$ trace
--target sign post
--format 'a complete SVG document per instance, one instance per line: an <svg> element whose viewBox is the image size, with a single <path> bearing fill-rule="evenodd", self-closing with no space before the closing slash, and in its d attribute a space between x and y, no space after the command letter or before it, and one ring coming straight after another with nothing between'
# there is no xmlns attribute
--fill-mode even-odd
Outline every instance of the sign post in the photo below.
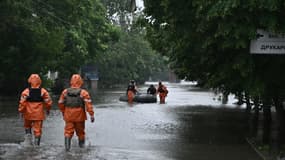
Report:
<svg viewBox="0 0 285 160"><path fill-rule="evenodd" d="M285 34L276 34L270 33L266 31L258 29L257 32L257 36L258 38L254 40L251 40L250 47L250 53L253 54L285 54Z"/></svg>

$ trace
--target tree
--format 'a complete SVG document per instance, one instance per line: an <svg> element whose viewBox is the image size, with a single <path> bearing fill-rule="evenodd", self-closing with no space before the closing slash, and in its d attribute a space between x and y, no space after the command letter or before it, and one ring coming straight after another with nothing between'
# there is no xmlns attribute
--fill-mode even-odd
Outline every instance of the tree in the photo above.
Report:
<svg viewBox="0 0 285 160"><path fill-rule="evenodd" d="M163 59L151 49L149 45L146 41L142 39L142 36L136 33L129 33L121 32L120 40L111 44L109 49L97 59L96 63L98 64L100 81L104 86L109 85L107 86L112 86L118 84L126 84L130 79L134 79L139 83L145 82L151 76L156 74L157 72L166 70L167 68Z"/></svg>
<svg viewBox="0 0 285 160"><path fill-rule="evenodd" d="M153 77L158 72L163 72L167 70L167 66L165 62L165 58L155 53L150 47L149 43L143 38L145 33L142 27L136 24L137 16L141 13L132 13L129 8L131 2L130 0L118 1L112 1L104 0L103 3L107 9L108 13L108 19L118 28L119 32L119 41L114 41L109 43L109 47L104 54L98 54L95 61L99 69L100 84L103 86L112 86L120 84L126 84L131 79L135 79L138 83L142 83L149 79L149 77Z"/></svg>
<svg viewBox="0 0 285 160"><path fill-rule="evenodd" d="M197 80L199 84L203 86L220 90L224 92L237 94L246 92L250 97L260 97L262 102L271 102L269 105L275 105L270 100L275 100L275 104L279 117L279 123L284 125L284 112L280 105L280 101L284 100L284 73L279 69L285 66L284 56L264 55L250 55L249 50L250 40L255 39L257 29L262 29L276 33L285 33L285 25L283 20L284 14L283 10L285 6L284 2L279 0L261 1L252 0L248 1L232 0L234 1L220 0L209 1L203 0L192 0L188 1L184 0L180 1L168 0L157 1L145 0L145 14L142 20L147 29L147 38L158 52L165 53L170 57L171 66L180 77L186 77L191 80Z"/></svg>
<svg viewBox="0 0 285 160"><path fill-rule="evenodd" d="M0 49L1 55L0 60L1 60L0 64L1 72L0 76L2 93L12 93L24 87L24 85L30 73L46 73L48 64L48 62L54 58L57 52L59 52L63 47L61 30L57 28L47 29L43 23L37 20L37 16L28 9L31 7L31 1L25 1L25 3L20 3L22 2L4 0L0 2L1 13L0 17L1 21L0 34L1 32Z"/></svg>
<svg viewBox="0 0 285 160"><path fill-rule="evenodd" d="M110 24L106 18L104 7L96 0L79 1L71 0L61 0L63 1L51 0L46 1L38 0L14 1L4 0L0 2L1 15L0 13L0 30L1 38L0 42L1 52L0 62L1 72L0 76L2 85L0 87L5 94L10 93L16 93L24 87L27 77L31 73L38 73L43 76L48 70L59 71L62 77L69 77L70 73L78 72L80 66L92 60L99 53L104 51L107 47L107 43L113 39L116 39L117 35L116 30Z"/></svg>

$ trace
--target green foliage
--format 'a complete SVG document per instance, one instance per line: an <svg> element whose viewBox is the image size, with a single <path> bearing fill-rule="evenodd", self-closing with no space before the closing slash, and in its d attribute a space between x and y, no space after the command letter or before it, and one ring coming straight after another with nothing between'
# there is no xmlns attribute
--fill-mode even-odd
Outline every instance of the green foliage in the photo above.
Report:
<svg viewBox="0 0 285 160"><path fill-rule="evenodd" d="M118 42L113 42L104 54L97 58L96 64L99 66L99 73L100 81L101 85L106 86L113 86L117 84L126 84L130 79L134 79L139 83L146 81L150 77L157 73L168 69L162 57L154 52L146 41L142 39L142 36L136 33L129 33L121 32L121 36Z"/></svg>
<svg viewBox="0 0 285 160"><path fill-rule="evenodd" d="M27 0L23 1L17 0L13 1L9 0L2 0L0 3L0 32L1 36L0 43L0 51L1 55L0 60L0 87L3 92L16 92L23 88L26 78L32 73L37 73L44 75L48 70L59 71L61 77L67 77L71 74L78 71L81 65L91 61L100 53L107 49L108 42L118 37L115 28L111 26L106 17L106 11L100 2L96 0L77 1L75 0L49 0L45 1L39 0Z"/></svg>
<svg viewBox="0 0 285 160"><path fill-rule="evenodd" d="M283 18L284 16L284 2L279 0L262 1L252 0L248 1L234 0L230 1L226 0L214 0L210 1L204 0L181 0L183 1L167 0L157 1L145 0L145 14L141 21L147 29L147 38L155 49L159 52L170 56L170 65L181 78L185 77L190 80L196 80L202 85L210 88L214 88L233 93L242 92L247 92L254 96L268 94L273 98L273 93L280 93L284 92L284 74L279 68L285 66L284 56L250 55L249 50L250 40L255 38L257 29L262 29L273 32L280 33L285 33L285 26Z"/></svg>
<svg viewBox="0 0 285 160"><path fill-rule="evenodd" d="M129 7L131 3L131 0L114 1L110 0L101 0L107 9L108 13L108 18L111 22L117 26L117 30L119 34L119 39L108 44L109 46L105 52L96 56L95 64L97 64L99 72L99 83L101 87L107 86L109 87L115 86L119 84L124 84L128 83L130 79L135 79L138 83L142 83L149 79L149 77L160 78L159 74L165 72L168 68L166 64L166 60L158 54L151 48L149 43L143 38L145 33L144 28L140 28L142 27L136 23L138 16L142 13L134 13L130 12Z"/></svg>
<svg viewBox="0 0 285 160"><path fill-rule="evenodd" d="M113 24L120 26L121 29L125 30L125 31L129 29L132 24L134 16L133 18L132 14L133 14L131 10L131 1L133 0L101 0L106 9L108 14L108 18L112 23Z"/></svg>

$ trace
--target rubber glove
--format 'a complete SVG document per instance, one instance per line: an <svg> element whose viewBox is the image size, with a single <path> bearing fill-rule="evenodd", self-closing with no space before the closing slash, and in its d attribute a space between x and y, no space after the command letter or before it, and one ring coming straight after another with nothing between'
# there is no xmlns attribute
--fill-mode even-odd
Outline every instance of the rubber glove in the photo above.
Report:
<svg viewBox="0 0 285 160"><path fill-rule="evenodd" d="M48 116L50 114L50 110L46 110L46 115Z"/></svg>

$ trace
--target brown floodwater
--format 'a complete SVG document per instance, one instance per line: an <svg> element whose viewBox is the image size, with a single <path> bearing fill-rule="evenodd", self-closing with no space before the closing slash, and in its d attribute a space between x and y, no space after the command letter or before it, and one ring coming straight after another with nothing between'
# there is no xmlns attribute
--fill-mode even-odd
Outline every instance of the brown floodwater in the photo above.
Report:
<svg viewBox="0 0 285 160"><path fill-rule="evenodd" d="M78 147L77 137L73 136L71 151L65 153L63 132L64 124L63 118L55 103L50 114L44 122L42 140L40 147L27 147L23 146L24 136L23 121L19 116L17 112L17 101L18 97L13 97L6 99L1 99L0 106L0 159L23 160L60 160L64 159L73 160L260 160L260 158L245 140L247 128L247 124L243 106L237 106L233 104L234 99L231 95L227 104L223 104L217 100L220 97L207 90L199 89L188 83L165 83L169 90L169 94L166 100L166 104L152 103L143 104L138 102L130 105L125 102L119 102L119 96L125 93L125 89L101 90L93 91L93 101L95 112L95 123L86 122L86 146L83 150ZM145 93L149 84L138 86L141 93ZM53 97L53 101L57 103L57 98Z"/></svg>

